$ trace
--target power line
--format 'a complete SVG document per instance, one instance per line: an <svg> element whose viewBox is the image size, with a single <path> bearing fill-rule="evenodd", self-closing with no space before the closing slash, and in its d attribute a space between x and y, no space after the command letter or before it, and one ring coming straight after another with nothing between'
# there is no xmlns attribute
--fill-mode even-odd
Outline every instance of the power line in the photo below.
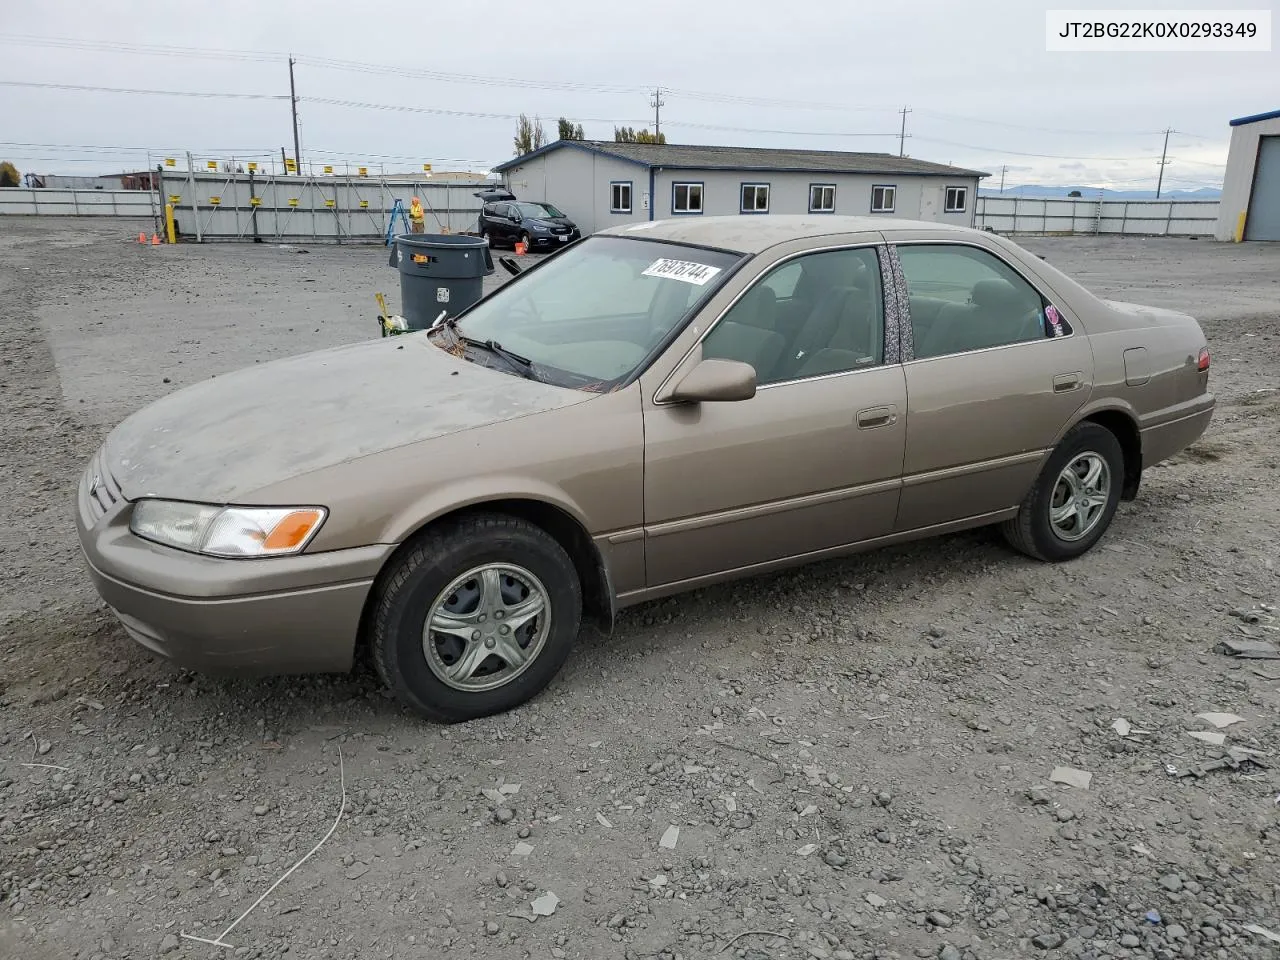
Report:
<svg viewBox="0 0 1280 960"><path fill-rule="evenodd" d="M158 95L194 98L284 101L290 98L286 95L278 95L254 93L204 92L111 87L88 85L10 80L0 80L0 86L5 86L85 92L94 92L139 95Z"/></svg>
<svg viewBox="0 0 1280 960"><path fill-rule="evenodd" d="M942 144L980 152L1045 159L1078 160L1119 161L1128 161L1151 160L1155 159L1154 155L1131 157L1113 157L1050 155L1010 150L962 143L917 135L917 139L928 142Z"/></svg>

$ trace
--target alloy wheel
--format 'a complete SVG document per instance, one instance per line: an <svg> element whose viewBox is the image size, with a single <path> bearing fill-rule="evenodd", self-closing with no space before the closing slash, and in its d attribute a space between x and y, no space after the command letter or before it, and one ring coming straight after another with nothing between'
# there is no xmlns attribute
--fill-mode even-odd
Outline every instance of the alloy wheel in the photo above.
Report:
<svg viewBox="0 0 1280 960"><path fill-rule="evenodd" d="M1050 524L1055 535L1064 541L1073 542L1084 538L1095 528L1105 514L1111 491L1111 471L1105 459L1095 452L1082 452L1071 460L1060 473L1055 483L1049 505Z"/></svg>

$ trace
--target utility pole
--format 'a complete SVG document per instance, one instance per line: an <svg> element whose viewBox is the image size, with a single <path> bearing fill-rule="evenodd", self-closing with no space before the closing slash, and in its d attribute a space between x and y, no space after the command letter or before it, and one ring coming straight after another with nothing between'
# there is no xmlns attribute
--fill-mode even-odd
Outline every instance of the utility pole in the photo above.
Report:
<svg viewBox="0 0 1280 960"><path fill-rule="evenodd" d="M1161 159L1159 165L1160 167L1156 195L1156 199L1159 199L1161 194L1163 174L1163 168L1169 162L1167 159L1167 150L1168 140L1171 129L1168 127L1164 133L1164 144Z"/></svg>
<svg viewBox="0 0 1280 960"><path fill-rule="evenodd" d="M1005 178L1005 174L1007 169L1007 165L1002 165L1001 172L1001 176L999 192L1002 194L1004 190Z"/></svg>
<svg viewBox="0 0 1280 960"><path fill-rule="evenodd" d="M905 106L900 112L902 118L900 134L899 155L900 157L904 156L904 148L906 120L906 116L911 110Z"/></svg>
<svg viewBox="0 0 1280 960"><path fill-rule="evenodd" d="M660 133L660 109L665 103L661 97L661 88L656 88L650 103L655 112L655 127L654 131L655 141Z"/></svg>
<svg viewBox="0 0 1280 960"><path fill-rule="evenodd" d="M294 74L294 67L295 61L290 55L289 60L290 93L292 116L293 134L295 150L295 158L297 174L302 176L302 160L300 152L300 144L298 126L297 107L298 99L296 93Z"/></svg>

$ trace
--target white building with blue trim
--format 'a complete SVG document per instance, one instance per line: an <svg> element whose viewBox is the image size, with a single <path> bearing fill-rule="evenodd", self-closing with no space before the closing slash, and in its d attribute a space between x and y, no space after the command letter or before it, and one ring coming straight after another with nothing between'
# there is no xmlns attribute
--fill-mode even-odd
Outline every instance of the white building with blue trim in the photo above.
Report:
<svg viewBox="0 0 1280 960"><path fill-rule="evenodd" d="M828 151L559 140L494 167L508 189L521 199L552 202L574 220L585 235L620 223L698 215L834 214L883 216L973 225L978 182L989 173L888 154Z"/></svg>

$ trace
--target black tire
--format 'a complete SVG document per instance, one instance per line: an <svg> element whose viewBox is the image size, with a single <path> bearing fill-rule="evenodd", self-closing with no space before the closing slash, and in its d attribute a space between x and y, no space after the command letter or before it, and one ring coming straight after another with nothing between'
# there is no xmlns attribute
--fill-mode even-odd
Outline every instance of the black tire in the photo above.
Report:
<svg viewBox="0 0 1280 960"><path fill-rule="evenodd" d="M563 666L579 633L582 614L582 589L573 561L557 541L540 528L524 520L500 514L485 513L466 516L422 532L395 561L378 586L372 620L372 655L381 679L401 701L428 720L455 723L503 712L531 699L544 689ZM423 627L437 597L457 578L473 568L488 563L516 564L540 579L550 603L550 625L541 649L524 671L497 688L483 691L456 690L436 675L424 652Z"/></svg>
<svg viewBox="0 0 1280 960"><path fill-rule="evenodd" d="M1001 532L1012 547L1034 558L1048 562L1061 562L1081 556L1094 546L1110 525L1120 500L1124 479L1124 457L1122 447L1113 433L1099 424L1084 421L1071 429L1051 455L1022 503L1016 516L1001 524ZM1106 503L1095 525L1078 540L1069 540L1060 535L1050 520L1051 500L1059 477L1067 466L1085 454L1095 454L1105 462L1109 471L1109 483Z"/></svg>

